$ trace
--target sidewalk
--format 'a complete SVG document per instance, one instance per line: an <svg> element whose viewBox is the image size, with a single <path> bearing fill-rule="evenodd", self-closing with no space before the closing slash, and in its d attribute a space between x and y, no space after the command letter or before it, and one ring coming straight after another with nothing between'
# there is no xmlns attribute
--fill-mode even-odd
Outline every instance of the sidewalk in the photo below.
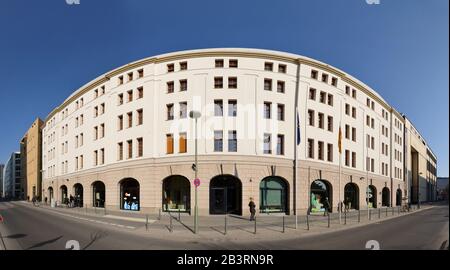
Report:
<svg viewBox="0 0 450 270"><path fill-rule="evenodd" d="M74 216L87 216L97 220L108 219L126 222L133 222L135 226L126 226L133 229L128 231L132 233L153 238L170 239L180 241L199 241L206 242L211 241L218 242L225 241L242 242L279 240L305 237L353 228L403 216L434 207L429 204L422 204L419 210L417 205L413 205L410 212L402 212L399 207L370 209L370 216L367 209L355 210L342 213L340 223L338 213L331 213L329 217L321 215L312 215L290 216L275 214L268 215L260 214L256 216L256 222L250 221L246 217L231 215L209 216L199 216L198 234L194 234L194 217L187 214L170 213L152 214L146 214L135 212L111 211L107 209L63 208L52 208L47 205L40 205L41 208L61 213L70 214ZM23 202L32 208L32 203Z"/></svg>

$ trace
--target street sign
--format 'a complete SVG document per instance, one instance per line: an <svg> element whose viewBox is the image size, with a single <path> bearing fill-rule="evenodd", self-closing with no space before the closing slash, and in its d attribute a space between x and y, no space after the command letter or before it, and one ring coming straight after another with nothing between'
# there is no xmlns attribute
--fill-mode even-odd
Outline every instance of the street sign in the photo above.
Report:
<svg viewBox="0 0 450 270"><path fill-rule="evenodd" d="M201 186L200 185L200 179L198 178L197 177L194 181L194 183L195 187Z"/></svg>

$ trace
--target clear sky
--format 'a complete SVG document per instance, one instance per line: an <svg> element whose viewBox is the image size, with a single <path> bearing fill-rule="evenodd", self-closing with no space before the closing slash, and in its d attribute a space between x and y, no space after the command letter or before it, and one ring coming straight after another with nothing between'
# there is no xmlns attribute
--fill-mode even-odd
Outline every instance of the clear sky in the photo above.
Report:
<svg viewBox="0 0 450 270"><path fill-rule="evenodd" d="M379 5L368 5L365 0L254 0L176 0L80 0L80 5L67 5L65 0L0 0L0 162L5 162L11 152L19 149L19 141L36 117L44 119L51 110L58 105L74 91L97 76L131 61L162 53L180 50L216 47L244 47L270 49L290 52L318 59L343 70L369 85L379 93L392 105L410 118L438 156L438 176L448 176L449 152L449 0L381 0Z"/></svg>

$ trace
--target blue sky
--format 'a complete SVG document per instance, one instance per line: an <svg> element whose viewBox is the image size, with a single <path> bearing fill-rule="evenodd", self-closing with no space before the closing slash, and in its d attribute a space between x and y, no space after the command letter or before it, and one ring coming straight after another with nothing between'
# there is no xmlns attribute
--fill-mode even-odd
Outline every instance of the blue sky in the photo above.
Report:
<svg viewBox="0 0 450 270"><path fill-rule="evenodd" d="M18 142L36 117L45 118L48 113L79 87L99 75L134 60L166 52L189 49L216 47L246 47L279 50L300 54L320 60L342 69L356 77L378 91L390 104L408 116L426 139L438 157L438 176L448 176L449 122L449 57L448 0L380 0L380 5L368 5L365 0L280 0L276 1L210 0L155 1L139 0L80 0L80 5L67 5L65 0L0 0L0 115L1 119L0 146L0 162L5 162L9 154L19 148Z"/></svg>

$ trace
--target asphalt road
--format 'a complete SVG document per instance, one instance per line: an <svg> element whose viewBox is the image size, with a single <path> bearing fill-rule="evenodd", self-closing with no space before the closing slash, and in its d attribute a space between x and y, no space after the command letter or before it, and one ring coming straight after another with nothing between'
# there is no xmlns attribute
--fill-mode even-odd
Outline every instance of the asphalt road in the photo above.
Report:
<svg viewBox="0 0 450 270"><path fill-rule="evenodd" d="M127 221L115 221L97 218L95 220L78 219L52 211L43 209L37 209L18 203L0 202L0 213L5 220L0 226L0 232L2 236L0 243L0 250L4 249L2 242L6 245L6 249L43 250L61 250L66 249L66 243L70 240L79 241L80 249L91 250L137 250L160 249L175 249L179 250L204 249L312 249L341 250L366 249L366 243L370 240L376 240L379 244L381 249L405 249L418 250L428 249L435 250L440 249L444 241L449 239L449 211L447 205L442 205L426 210L364 226L312 236L304 236L300 238L253 243L237 243L230 240L202 239L195 241L177 241L176 237L153 238L147 235L141 235L134 228L143 225ZM115 222L115 226L109 226L110 222Z"/></svg>

